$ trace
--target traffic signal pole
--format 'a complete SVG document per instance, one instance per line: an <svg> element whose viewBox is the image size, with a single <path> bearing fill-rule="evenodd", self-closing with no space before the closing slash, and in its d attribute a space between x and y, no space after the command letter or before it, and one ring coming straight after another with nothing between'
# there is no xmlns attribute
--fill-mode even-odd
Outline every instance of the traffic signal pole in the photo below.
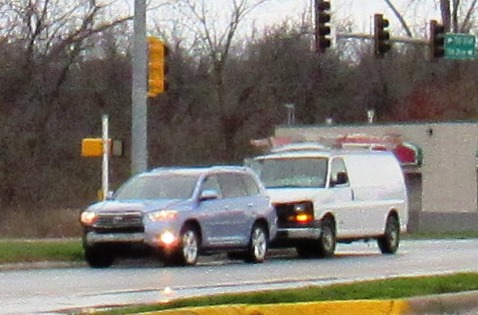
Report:
<svg viewBox="0 0 478 315"><path fill-rule="evenodd" d="M133 175L145 171L147 168L148 157L147 142L147 98L146 94L147 84L147 79L146 65L147 61L146 42L146 0L135 0L134 5L134 48L132 60L132 123L131 132L132 136L131 141L131 170Z"/></svg>

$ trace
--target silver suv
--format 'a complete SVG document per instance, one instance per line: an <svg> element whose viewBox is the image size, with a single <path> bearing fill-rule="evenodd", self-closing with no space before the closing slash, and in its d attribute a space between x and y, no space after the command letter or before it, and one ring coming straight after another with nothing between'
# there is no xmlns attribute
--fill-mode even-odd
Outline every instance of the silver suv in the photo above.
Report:
<svg viewBox="0 0 478 315"><path fill-rule="evenodd" d="M260 262L264 261L270 239L275 238L277 227L277 217L263 186L253 171L247 167L231 166L216 166L195 168L161 168L140 174L125 182L110 199L92 205L81 213L80 220L84 230L83 243L85 258L91 267L102 268L111 266L117 256L137 252L141 249L156 253L167 265L195 265L199 254L222 250L236 257L239 253L248 262Z"/></svg>

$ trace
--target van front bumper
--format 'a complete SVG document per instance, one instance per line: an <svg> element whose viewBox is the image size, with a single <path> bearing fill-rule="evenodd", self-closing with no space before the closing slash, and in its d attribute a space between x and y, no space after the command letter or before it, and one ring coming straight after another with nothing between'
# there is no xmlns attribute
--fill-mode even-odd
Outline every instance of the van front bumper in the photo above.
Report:
<svg viewBox="0 0 478 315"><path fill-rule="evenodd" d="M321 229L317 227L313 228L287 228L283 229L279 228L277 232L276 239L286 239L293 240L298 239L296 240L305 239L319 239L321 234Z"/></svg>

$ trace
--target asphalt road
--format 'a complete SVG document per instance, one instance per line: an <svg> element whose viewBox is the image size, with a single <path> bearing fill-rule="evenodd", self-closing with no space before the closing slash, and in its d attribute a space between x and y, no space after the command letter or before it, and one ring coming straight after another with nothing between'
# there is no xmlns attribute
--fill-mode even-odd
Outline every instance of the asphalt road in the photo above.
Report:
<svg viewBox="0 0 478 315"><path fill-rule="evenodd" d="M380 254L375 242L367 244L359 243L338 246L335 258L320 260L304 260L297 258L293 251L273 251L272 256L264 264L252 265L237 261L229 261L222 256L202 257L198 266L180 268L164 267L160 263L140 261L121 261L110 269L94 270L84 266L19 270L5 270L0 272L0 314L15 314L66 313L66 310L103 306L161 302L181 297L228 292L296 287L308 285L322 285L368 279L386 278L403 276L439 274L468 271L478 272L478 240L442 240L438 241L403 241L398 254L389 256Z"/></svg>

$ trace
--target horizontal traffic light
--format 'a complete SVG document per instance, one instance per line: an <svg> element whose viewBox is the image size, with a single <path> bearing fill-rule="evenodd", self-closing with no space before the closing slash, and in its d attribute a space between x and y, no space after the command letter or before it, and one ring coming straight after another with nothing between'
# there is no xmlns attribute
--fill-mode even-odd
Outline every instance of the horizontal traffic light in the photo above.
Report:
<svg viewBox="0 0 478 315"><path fill-rule="evenodd" d="M104 154L103 140L102 138L83 138L81 144L81 157L100 157ZM108 142L108 148L109 156L116 156L116 157L124 155L123 148L123 143L121 140L109 139Z"/></svg>

